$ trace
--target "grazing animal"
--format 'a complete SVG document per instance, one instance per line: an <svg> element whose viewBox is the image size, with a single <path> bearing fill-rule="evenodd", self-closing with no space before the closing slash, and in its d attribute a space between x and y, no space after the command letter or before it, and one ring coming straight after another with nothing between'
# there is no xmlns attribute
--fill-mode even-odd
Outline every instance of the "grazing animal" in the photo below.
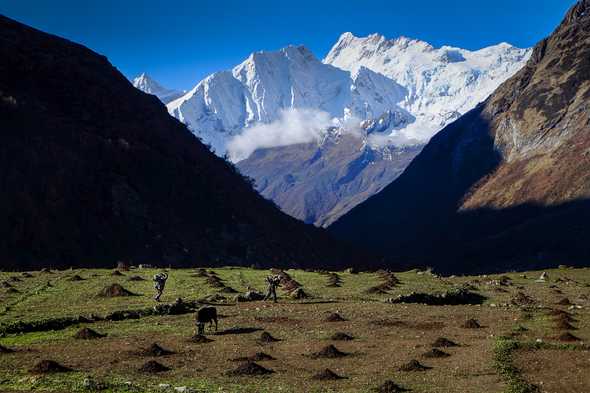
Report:
<svg viewBox="0 0 590 393"><path fill-rule="evenodd" d="M209 328L211 328L214 322L215 324L215 332L218 328L218 321L217 308L210 306L205 306L197 310L196 316L196 320L197 334L200 335L204 334L205 323L209 322Z"/></svg>

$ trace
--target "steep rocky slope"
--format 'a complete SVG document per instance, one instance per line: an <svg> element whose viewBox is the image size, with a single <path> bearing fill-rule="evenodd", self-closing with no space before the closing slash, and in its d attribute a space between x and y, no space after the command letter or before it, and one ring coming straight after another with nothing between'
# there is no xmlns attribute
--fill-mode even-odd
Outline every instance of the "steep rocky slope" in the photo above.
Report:
<svg viewBox="0 0 590 393"><path fill-rule="evenodd" d="M118 260L166 265L219 264L334 265L344 261L336 244L322 231L303 224L282 213L271 203L259 196L234 168L208 151L186 127L169 115L157 98L140 92L103 57L75 43L32 29L0 15L0 112L2 141L0 150L0 268L79 265L111 266Z"/></svg>
<svg viewBox="0 0 590 393"><path fill-rule="evenodd" d="M538 44L526 66L504 84L485 102L437 134L399 178L377 195L356 208L333 225L332 231L341 237L387 253L389 261L403 260L432 265L448 271L487 270L548 265L562 263L590 264L590 234L587 230L590 206L590 0L583 0L575 5L552 35Z"/></svg>

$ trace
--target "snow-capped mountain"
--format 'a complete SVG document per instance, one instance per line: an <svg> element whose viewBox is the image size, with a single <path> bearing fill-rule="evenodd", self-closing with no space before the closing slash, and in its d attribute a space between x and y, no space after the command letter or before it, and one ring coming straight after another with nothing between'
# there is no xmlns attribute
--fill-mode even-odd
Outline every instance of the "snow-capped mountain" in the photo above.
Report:
<svg viewBox="0 0 590 393"><path fill-rule="evenodd" d="M489 94L524 65L531 51L502 44L475 51L449 47L435 48L425 42L402 37L390 41L376 34L361 39L345 32L322 62L303 46L290 46L275 52L255 52L235 68L210 75L183 96L167 104L169 112L183 122L219 155L228 154L242 172L256 180L260 193L277 203L286 213L317 225L328 225L396 179L425 143L439 130L486 99Z"/></svg>
<svg viewBox="0 0 590 393"><path fill-rule="evenodd" d="M517 48L505 43L473 51L447 46L436 48L424 41L402 37L389 40L377 33L361 38L356 37L350 33L343 33L323 61L328 64L353 72L364 67L392 79L405 88L407 93L399 105L415 116L416 120L397 135L425 142L447 124L473 108L478 103L483 101L503 82L522 68L530 56L532 50Z"/></svg>
<svg viewBox="0 0 590 393"><path fill-rule="evenodd" d="M132 83L134 87L146 93L151 94L156 96L165 104L166 104L182 96L185 92L175 90L166 88L161 85L156 81L145 73L143 73L133 79Z"/></svg>
<svg viewBox="0 0 590 393"><path fill-rule="evenodd" d="M387 112L392 114L388 127L393 129L414 121L412 116L397 105L407 94L406 89L390 79L363 67L350 72L322 63L304 46L290 46L275 52L257 52L252 54L243 62L230 71L223 71L211 75L182 97L168 104L169 112L187 125L219 154L224 154L230 138L241 133L243 129L261 123L269 123L278 120L284 110L293 109L311 109L328 114L336 127L353 118L361 120L376 118Z"/></svg>

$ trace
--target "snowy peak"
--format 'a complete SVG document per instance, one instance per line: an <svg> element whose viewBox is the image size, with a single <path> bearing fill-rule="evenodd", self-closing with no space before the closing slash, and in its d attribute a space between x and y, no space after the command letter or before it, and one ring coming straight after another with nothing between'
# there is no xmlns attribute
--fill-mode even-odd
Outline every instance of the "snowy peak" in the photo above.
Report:
<svg viewBox="0 0 590 393"><path fill-rule="evenodd" d="M524 66L531 54L531 50L517 48L504 43L474 51L448 46L436 48L424 41L403 37L388 39L378 34L373 34L366 37L356 37L350 33L344 33L325 58L323 62L353 73L361 67L365 67L394 81L405 88L407 93L400 106L415 116L416 120L400 133L409 139L427 140L446 125L471 109L484 100L502 83Z"/></svg>
<svg viewBox="0 0 590 393"><path fill-rule="evenodd" d="M184 94L183 92L165 88L147 74L143 73L133 79L132 83L134 87L148 94L156 95L164 104L166 104L178 98Z"/></svg>

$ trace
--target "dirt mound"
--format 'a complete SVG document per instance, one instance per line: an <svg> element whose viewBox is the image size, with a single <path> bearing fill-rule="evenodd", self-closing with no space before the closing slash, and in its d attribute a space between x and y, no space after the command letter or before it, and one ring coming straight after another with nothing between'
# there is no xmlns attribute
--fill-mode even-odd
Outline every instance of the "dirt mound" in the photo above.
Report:
<svg viewBox="0 0 590 393"><path fill-rule="evenodd" d="M312 359L325 358L339 358L347 356L349 354L339 351L335 346L331 345L328 345L318 352L313 353L309 355Z"/></svg>
<svg viewBox="0 0 590 393"><path fill-rule="evenodd" d="M220 293L233 294L234 294L238 293L238 291L231 287L225 286L224 287L220 289Z"/></svg>
<svg viewBox="0 0 590 393"><path fill-rule="evenodd" d="M208 276L206 280L205 280L208 285L214 288L225 288L225 285L218 277L214 276Z"/></svg>
<svg viewBox="0 0 590 393"><path fill-rule="evenodd" d="M198 277L206 277L207 275L207 273L205 269L196 269L194 273L193 272L193 276Z"/></svg>
<svg viewBox="0 0 590 393"><path fill-rule="evenodd" d="M68 277L68 281L73 282L84 281L85 279L78 275L75 275L73 276L69 278Z"/></svg>
<svg viewBox="0 0 590 393"><path fill-rule="evenodd" d="M375 286L371 287L364 291L365 294L388 294L385 289L384 289L379 285L380 286Z"/></svg>
<svg viewBox="0 0 590 393"><path fill-rule="evenodd" d="M422 356L426 358L443 358L451 356L450 354L436 348L433 348L433 349L423 354Z"/></svg>
<svg viewBox="0 0 590 393"><path fill-rule="evenodd" d="M21 292L16 289L11 287L6 290L7 295L8 294L14 294L19 293Z"/></svg>
<svg viewBox="0 0 590 393"><path fill-rule="evenodd" d="M520 291L510 300L511 304L518 306L527 306L535 304L536 301L531 297Z"/></svg>
<svg viewBox="0 0 590 393"><path fill-rule="evenodd" d="M350 341L354 339L354 337L345 333L341 332L336 332L338 333L334 333L330 338L330 340L339 341Z"/></svg>
<svg viewBox="0 0 590 393"><path fill-rule="evenodd" d="M0 285L1 286L4 288L11 288L13 287L9 282L5 281L3 281Z"/></svg>
<svg viewBox="0 0 590 393"><path fill-rule="evenodd" d="M165 366L158 362L153 360L151 360L147 362L141 367L139 369L140 372L149 373L158 373L163 372L170 371L169 367Z"/></svg>
<svg viewBox="0 0 590 393"><path fill-rule="evenodd" d="M325 320L327 322L340 322L345 321L347 320L338 313L332 313L328 315Z"/></svg>
<svg viewBox="0 0 590 393"><path fill-rule="evenodd" d="M559 305L565 305L567 306L572 304L570 300L567 297L562 299L555 304Z"/></svg>
<svg viewBox="0 0 590 393"><path fill-rule="evenodd" d="M463 328L472 329L477 329L481 328L481 326L479 322L477 320L473 319L469 319L463 323L461 327Z"/></svg>
<svg viewBox="0 0 590 393"><path fill-rule="evenodd" d="M86 340L91 339L97 339L101 338L106 337L106 334L102 334L95 331L89 328L84 328L79 331L73 336L76 339L82 339Z"/></svg>
<svg viewBox="0 0 590 393"><path fill-rule="evenodd" d="M175 353L172 351L170 351L163 348L156 343L152 343L151 346L144 351L144 355L147 356L152 356L157 357L170 355Z"/></svg>
<svg viewBox="0 0 590 393"><path fill-rule="evenodd" d="M435 348L440 347L455 347L459 346L458 344L448 339L443 337L439 337L433 342L431 346Z"/></svg>
<svg viewBox="0 0 590 393"><path fill-rule="evenodd" d="M423 365L419 362L416 360L411 360L411 361L399 367L400 372L401 371L407 372L420 371L425 371L432 368Z"/></svg>
<svg viewBox="0 0 590 393"><path fill-rule="evenodd" d="M125 275L118 270L114 270L111 274L111 276L123 276Z"/></svg>
<svg viewBox="0 0 590 393"><path fill-rule="evenodd" d="M222 330L222 331L215 332L215 335L228 335L243 334L247 334L252 333L263 330L263 329L256 327L230 327L230 328Z"/></svg>
<svg viewBox="0 0 590 393"><path fill-rule="evenodd" d="M562 334L557 337L557 340L565 342L576 342L581 341L581 339L568 332Z"/></svg>
<svg viewBox="0 0 590 393"><path fill-rule="evenodd" d="M245 362L237 367L236 369L228 371L226 375L237 376L255 376L266 375L274 373L274 371L266 368L254 362Z"/></svg>
<svg viewBox="0 0 590 393"><path fill-rule="evenodd" d="M241 357L232 359L232 361L249 362L261 361L265 361L276 360L274 357L263 352L257 352L256 354L248 357Z"/></svg>
<svg viewBox="0 0 590 393"><path fill-rule="evenodd" d="M139 281L145 281L145 279L143 277L136 275L130 277L129 276L128 281L138 282Z"/></svg>
<svg viewBox="0 0 590 393"><path fill-rule="evenodd" d="M321 372L313 376L312 379L317 380L339 380L347 378L337 374L329 369L326 369Z"/></svg>
<svg viewBox="0 0 590 393"><path fill-rule="evenodd" d="M576 328L567 321L565 320L558 320L557 322L556 320L556 324L555 328L558 330L577 330L577 328Z"/></svg>
<svg viewBox="0 0 590 393"><path fill-rule="evenodd" d="M210 339L203 335L193 335L195 336L191 337L190 341L194 343L201 344L213 342L215 340Z"/></svg>
<svg viewBox="0 0 590 393"><path fill-rule="evenodd" d="M22 282L22 281L19 277L15 276L13 276L9 278L10 281L15 282Z"/></svg>
<svg viewBox="0 0 590 393"><path fill-rule="evenodd" d="M56 373L67 372L71 371L73 370L56 362L52 360L42 360L33 367L29 372L36 374L52 373Z"/></svg>
<svg viewBox="0 0 590 393"><path fill-rule="evenodd" d="M0 347L0 354L14 353L13 352L15 351L11 349L3 346L1 344Z"/></svg>
<svg viewBox="0 0 590 393"><path fill-rule="evenodd" d="M275 338L269 333L265 331L266 332L261 333L261 335L258 341L261 343L271 343L281 341L280 339Z"/></svg>
<svg viewBox="0 0 590 393"><path fill-rule="evenodd" d="M281 284L284 291L289 292L293 291L301 287L302 285L298 282L292 279L288 279L290 280L286 280Z"/></svg>
<svg viewBox="0 0 590 393"><path fill-rule="evenodd" d="M374 391L378 393L399 393L408 391L408 390L398 385L392 381L391 380L387 380L381 385L373 390Z"/></svg>
<svg viewBox="0 0 590 393"><path fill-rule="evenodd" d="M101 290L99 294L100 297L118 297L135 296L135 294L134 294L123 287L119 284L113 284L111 285L106 287Z"/></svg>
<svg viewBox="0 0 590 393"><path fill-rule="evenodd" d="M300 300L307 299L311 298L311 296L303 290L304 289L300 287L291 292L290 297L293 299Z"/></svg>

